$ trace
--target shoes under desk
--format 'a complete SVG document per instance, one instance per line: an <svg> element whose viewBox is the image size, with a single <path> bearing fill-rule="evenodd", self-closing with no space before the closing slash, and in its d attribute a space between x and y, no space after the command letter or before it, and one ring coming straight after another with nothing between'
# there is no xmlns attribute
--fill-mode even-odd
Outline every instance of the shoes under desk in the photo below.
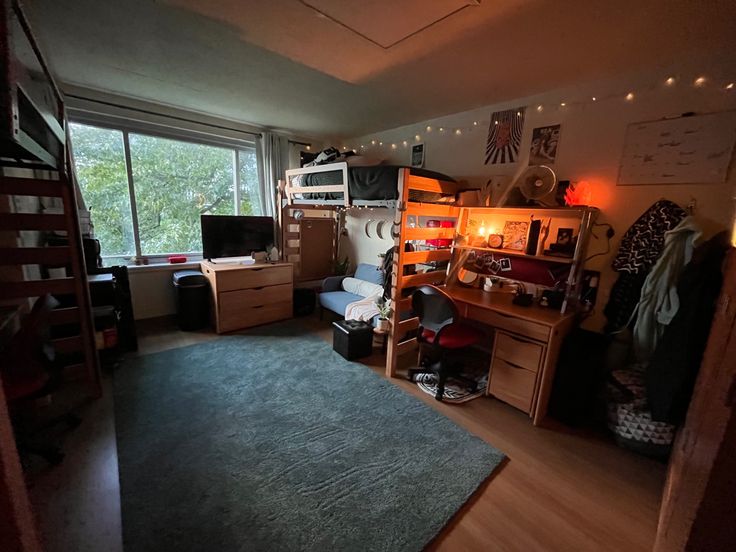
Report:
<svg viewBox="0 0 736 552"><path fill-rule="evenodd" d="M532 418L534 425L538 425L546 415L560 349L564 339L577 323L579 317L574 313L560 314L558 310L533 305L526 307L512 304L512 294L485 292L479 289L451 286L444 289L457 302L461 316L490 326L496 329L489 375L487 393L525 412Z"/></svg>

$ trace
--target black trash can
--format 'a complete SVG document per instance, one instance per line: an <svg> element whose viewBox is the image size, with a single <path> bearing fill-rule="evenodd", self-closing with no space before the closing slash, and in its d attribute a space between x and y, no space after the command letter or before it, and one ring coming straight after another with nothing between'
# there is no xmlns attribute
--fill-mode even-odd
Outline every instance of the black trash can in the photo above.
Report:
<svg viewBox="0 0 736 552"><path fill-rule="evenodd" d="M177 316L179 328L184 331L192 331L206 327L209 322L209 308L210 302L209 283L207 279L199 270L182 270L173 273L173 283L176 289L177 299Z"/></svg>

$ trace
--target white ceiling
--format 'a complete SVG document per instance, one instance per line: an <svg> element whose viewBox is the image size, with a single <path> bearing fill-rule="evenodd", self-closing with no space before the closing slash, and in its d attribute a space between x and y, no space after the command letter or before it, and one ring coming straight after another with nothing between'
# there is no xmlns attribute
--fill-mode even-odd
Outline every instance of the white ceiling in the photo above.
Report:
<svg viewBox="0 0 736 552"><path fill-rule="evenodd" d="M354 136L591 80L675 66L679 59L707 63L730 78L736 78L736 2L717 0L480 0L157 0L26 0L25 4L35 30L60 81L306 135L327 137Z"/></svg>

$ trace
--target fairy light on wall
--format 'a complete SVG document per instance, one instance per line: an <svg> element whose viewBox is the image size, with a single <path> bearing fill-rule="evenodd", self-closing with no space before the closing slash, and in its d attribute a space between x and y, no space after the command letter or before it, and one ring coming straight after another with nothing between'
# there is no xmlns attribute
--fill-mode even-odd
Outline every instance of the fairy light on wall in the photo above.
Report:
<svg viewBox="0 0 736 552"><path fill-rule="evenodd" d="M663 86L670 88L676 87L685 77L672 75L659 78L654 85L637 90L620 91L616 93L611 93L604 96L598 95L587 96L587 100L576 101L562 100L557 103L537 104L534 108L536 112L541 114L548 109L567 112L591 103L601 104L606 101L620 101L622 97L627 102L633 102L641 94L661 90ZM483 132L492 123L488 120L473 120L468 122L467 126L446 129L442 126L435 127L428 125L424 127L427 133L435 132L445 136L449 134L460 137L466 133ZM709 86L712 80L704 75L699 75L692 82L693 87L701 89L720 90L724 92L732 93L736 87L736 82L725 79L715 86ZM411 137L390 143L391 149L396 151L398 142L405 148L410 145ZM383 146L383 142L374 139L369 142L371 146ZM415 134L412 139L416 142L422 142L423 135ZM365 145L361 145L360 150L365 149ZM499 121L495 120L494 124L498 125ZM521 112L517 112L517 116L521 116ZM348 148L344 145L343 150Z"/></svg>

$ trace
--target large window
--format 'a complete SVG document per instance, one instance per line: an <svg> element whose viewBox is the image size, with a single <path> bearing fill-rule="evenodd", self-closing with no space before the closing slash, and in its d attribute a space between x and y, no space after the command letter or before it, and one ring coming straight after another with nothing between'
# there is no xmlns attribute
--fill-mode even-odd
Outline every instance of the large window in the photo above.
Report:
<svg viewBox="0 0 736 552"><path fill-rule="evenodd" d="M197 253L201 251L200 214L231 214L262 215L259 197L255 149L248 147L229 148L73 123L71 129L77 175L85 202L90 210L96 236L100 241L103 258L116 262L133 257L154 257L174 253ZM126 163L126 145L129 151L129 159Z"/></svg>

